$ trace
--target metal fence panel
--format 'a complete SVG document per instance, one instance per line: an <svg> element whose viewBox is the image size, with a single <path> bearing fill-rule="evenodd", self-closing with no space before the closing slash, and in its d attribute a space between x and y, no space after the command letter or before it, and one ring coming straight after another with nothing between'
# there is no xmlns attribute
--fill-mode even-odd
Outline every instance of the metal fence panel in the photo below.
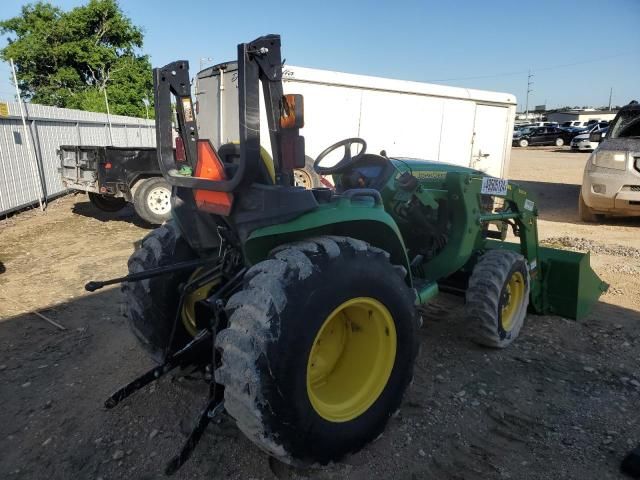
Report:
<svg viewBox="0 0 640 480"><path fill-rule="evenodd" d="M41 159L41 168L44 173L45 183L45 192L47 197L61 193L65 190L57 170L59 163L57 152L59 146L65 144L78 144L78 133L76 124L57 121L53 122L42 122L39 124L34 121L36 138L36 143L39 147L39 159Z"/></svg>
<svg viewBox="0 0 640 480"><path fill-rule="evenodd" d="M60 108L34 104L25 104L25 109L29 134L28 139L25 135L20 116L20 108L18 102L8 102L9 117L0 117L0 215L38 202L41 183L47 198L65 192L58 174L59 160L56 152L61 145L141 147L155 147L155 135L154 122L150 120L115 115L111 115L111 129L107 114ZM36 158L38 171L34 171L33 158L29 153L27 141L31 141Z"/></svg>
<svg viewBox="0 0 640 480"><path fill-rule="evenodd" d="M2 203L10 208L16 205L29 203L38 199L38 179L34 172L28 152L23 128L21 122L17 120L9 120L0 124L0 161L3 171L0 181L4 182L4 188L0 188L0 196Z"/></svg>

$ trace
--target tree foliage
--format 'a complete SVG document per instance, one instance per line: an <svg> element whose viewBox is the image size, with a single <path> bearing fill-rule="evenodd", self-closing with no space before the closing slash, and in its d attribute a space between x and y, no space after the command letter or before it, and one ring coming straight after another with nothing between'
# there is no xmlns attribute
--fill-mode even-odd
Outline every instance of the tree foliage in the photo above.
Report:
<svg viewBox="0 0 640 480"><path fill-rule="evenodd" d="M0 57L6 61L12 57L16 65L18 82L23 95L34 103L101 112L105 112L104 91L106 87L111 113L145 117L145 107L143 102L145 98L152 102L152 76L149 57L140 53L143 43L143 32L124 15L116 0L89 0L87 4L65 12L50 3L41 2L25 5L19 16L0 22L0 32L8 35L8 43L0 52Z"/></svg>

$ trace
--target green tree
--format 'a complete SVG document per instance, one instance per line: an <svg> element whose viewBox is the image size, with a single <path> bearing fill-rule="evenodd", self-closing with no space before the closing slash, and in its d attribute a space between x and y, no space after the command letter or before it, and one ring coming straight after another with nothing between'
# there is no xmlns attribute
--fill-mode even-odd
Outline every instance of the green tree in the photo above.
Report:
<svg viewBox="0 0 640 480"><path fill-rule="evenodd" d="M39 2L24 6L19 16L0 22L0 33L9 35L7 45L0 50L0 57L6 61L14 58L19 86L24 96L34 103L101 112L105 112L104 92L106 88L111 112L117 114L145 117L144 97L153 100L151 67L148 56L141 54L143 43L143 33L123 13L116 0L90 0L87 4L65 12L49 3Z"/></svg>

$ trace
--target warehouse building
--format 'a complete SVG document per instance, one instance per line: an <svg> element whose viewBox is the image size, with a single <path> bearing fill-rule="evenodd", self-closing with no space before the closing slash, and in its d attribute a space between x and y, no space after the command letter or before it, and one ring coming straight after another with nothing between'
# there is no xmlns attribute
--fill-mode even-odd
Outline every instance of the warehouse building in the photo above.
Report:
<svg viewBox="0 0 640 480"><path fill-rule="evenodd" d="M569 121L577 121L586 122L590 120L607 121L612 121L618 111L604 110L570 110L560 112L546 113L547 120L551 122L556 122L559 124Z"/></svg>

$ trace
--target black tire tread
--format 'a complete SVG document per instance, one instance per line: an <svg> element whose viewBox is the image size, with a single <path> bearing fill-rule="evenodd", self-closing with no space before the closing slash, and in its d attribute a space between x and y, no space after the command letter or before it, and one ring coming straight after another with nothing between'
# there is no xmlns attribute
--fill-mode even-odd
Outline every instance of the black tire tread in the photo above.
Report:
<svg viewBox="0 0 640 480"><path fill-rule="evenodd" d="M367 250L388 260L389 254L364 242L347 237L322 236L299 242L282 245L271 252L272 258L254 265L246 274L247 287L231 297L227 304L229 327L218 334L216 344L222 351L222 365L216 371L216 380L225 387L225 409L236 421L239 428L251 441L268 454L286 463L293 464L297 462L284 448L273 439L262 417L260 406L264 404L259 383L261 379L256 372L256 366L259 359L266 354L266 344L271 334L269 319L278 314L286 303L285 286L281 279L297 279L309 274L314 265L308 257L307 253L322 254L332 258L340 255L343 248L348 246L357 251Z"/></svg>
<svg viewBox="0 0 640 480"><path fill-rule="evenodd" d="M164 296L166 292L152 292L151 279L134 282L124 282L121 286L121 291L124 297L124 314L132 331L142 346L154 360L161 361L165 349L159 347L150 338L154 328L154 320L157 320L158 310L156 302L159 296ZM129 273L135 273L166 265L174 261L173 256L180 233L176 225L172 222L168 222L152 231L144 237L138 249L132 254L128 261L128 267Z"/></svg>
<svg viewBox="0 0 640 480"><path fill-rule="evenodd" d="M91 204L97 208L102 211L111 213L119 211L125 207L127 203L125 199L121 197L106 196L93 192L89 192L88 194Z"/></svg>
<svg viewBox="0 0 640 480"><path fill-rule="evenodd" d="M473 341L482 345L495 348L504 348L514 340L518 335L523 323L529 301L530 281L527 270L527 286L524 301L524 316L515 322L508 339L502 339L498 336L496 315L500 306L500 297L503 287L508 280L509 273L514 264L525 260L522 255L513 251L505 250L489 250L481 256L472 273L465 296L465 314Z"/></svg>

